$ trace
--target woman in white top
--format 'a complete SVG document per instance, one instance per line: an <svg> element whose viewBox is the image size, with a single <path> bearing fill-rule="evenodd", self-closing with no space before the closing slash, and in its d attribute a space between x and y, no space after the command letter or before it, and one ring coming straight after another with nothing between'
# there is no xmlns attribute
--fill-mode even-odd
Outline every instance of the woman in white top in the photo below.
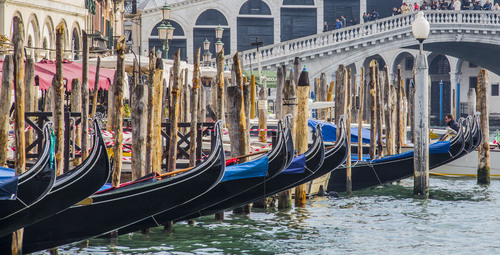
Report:
<svg viewBox="0 0 500 255"><path fill-rule="evenodd" d="M455 0L454 4L453 2L454 8L454 10L461 10L461 1L459 0Z"/></svg>
<svg viewBox="0 0 500 255"><path fill-rule="evenodd" d="M494 7L491 9L494 11L500 11L500 7L498 3L495 3Z"/></svg>

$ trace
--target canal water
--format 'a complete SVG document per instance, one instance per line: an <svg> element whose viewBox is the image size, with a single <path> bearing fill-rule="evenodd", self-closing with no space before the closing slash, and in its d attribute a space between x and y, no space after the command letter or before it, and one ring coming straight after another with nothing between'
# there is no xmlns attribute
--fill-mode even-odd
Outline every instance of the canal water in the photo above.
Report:
<svg viewBox="0 0 500 255"><path fill-rule="evenodd" d="M406 179L399 182L357 192L350 199L340 193L340 198L330 197L320 197L308 200L306 208L294 208L286 211L254 209L250 215L233 214L226 211L224 222L216 222L213 216L198 218L194 226L183 223L175 224L173 234L164 233L163 228L153 228L149 235L135 233L123 236L114 241L99 239L90 240L88 247L82 248L77 245L67 245L59 249L59 254L348 254L500 254L500 180L492 180L491 185L487 187L477 185L474 178L458 178L430 177L430 198L426 200L413 198L413 179Z"/></svg>

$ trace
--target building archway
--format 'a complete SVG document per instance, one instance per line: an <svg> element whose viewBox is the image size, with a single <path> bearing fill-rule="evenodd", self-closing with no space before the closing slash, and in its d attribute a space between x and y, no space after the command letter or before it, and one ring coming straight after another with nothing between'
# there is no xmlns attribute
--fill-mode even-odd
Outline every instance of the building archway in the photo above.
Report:
<svg viewBox="0 0 500 255"><path fill-rule="evenodd" d="M162 57L165 58L172 59L175 54L179 49L181 50L180 54L181 60L185 60L187 56L186 48L187 50L185 33L183 29L180 24L173 20L169 20L170 24L175 28L172 41L170 43L168 54L168 58L163 48L163 42L159 39L158 34L158 29L157 31L158 26L162 24L162 21L156 24L151 31L149 41L149 50L150 52L154 46L156 50L162 50Z"/></svg>
<svg viewBox="0 0 500 255"><path fill-rule="evenodd" d="M73 56L73 60L79 60L80 58L80 36L79 29L76 27L73 28L72 37L72 46Z"/></svg>
<svg viewBox="0 0 500 255"><path fill-rule="evenodd" d="M257 37L259 41L263 41L264 45L274 44L274 19L272 15L271 10L265 2L261 0L249 0L241 6L237 20L237 47L238 51L243 51L252 48L250 43L254 42Z"/></svg>
<svg viewBox="0 0 500 255"><path fill-rule="evenodd" d="M450 71L450 63L448 59L445 55L437 54L431 59L429 67L429 74L431 78L430 105L431 103L430 116L430 125L444 125L444 116L451 112L451 94Z"/></svg>
<svg viewBox="0 0 500 255"><path fill-rule="evenodd" d="M227 19L221 11L214 9L208 9L199 15L196 21L195 26L193 29L193 53L199 48L203 49L203 43L206 38L210 43L210 51L215 57L215 44L217 41L215 34L215 29L220 25L224 29L222 38L221 40L224 45L224 52L228 53L231 52L231 43L230 36L231 32L228 23Z"/></svg>

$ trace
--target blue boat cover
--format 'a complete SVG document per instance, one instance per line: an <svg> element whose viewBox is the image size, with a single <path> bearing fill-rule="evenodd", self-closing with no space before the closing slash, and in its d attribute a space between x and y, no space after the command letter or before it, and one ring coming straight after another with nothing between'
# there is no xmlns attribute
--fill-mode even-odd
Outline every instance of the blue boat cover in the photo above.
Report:
<svg viewBox="0 0 500 255"><path fill-rule="evenodd" d="M450 141L440 141L429 145L429 154L446 153L448 153L450 149L451 145L450 146ZM372 161L374 163L383 162L391 160L413 157L414 153L414 151L412 150L407 152L393 155L384 157L379 159L376 159Z"/></svg>
<svg viewBox="0 0 500 255"><path fill-rule="evenodd" d="M18 178L19 177L15 176L7 179L0 179L0 200L14 200L18 197L17 196Z"/></svg>
<svg viewBox="0 0 500 255"><path fill-rule="evenodd" d="M313 119L309 119L308 122L308 126L312 127L314 131L317 124L321 124L322 126L322 132L323 140L326 142L335 142L336 140L336 125L331 123L327 122L318 121ZM353 143L357 143L358 141L358 128L351 127L351 142ZM365 143L370 143L370 131L363 128L362 133L362 142Z"/></svg>
<svg viewBox="0 0 500 255"><path fill-rule="evenodd" d="M226 167L224 175L221 182L226 181L233 180L250 178L257 177L263 177L267 175L269 159L267 155L259 159L239 164Z"/></svg>
<svg viewBox="0 0 500 255"><path fill-rule="evenodd" d="M304 172L305 171L305 167L306 159L305 154L301 154L303 155L296 156L292 161L291 165L280 174L299 174Z"/></svg>
<svg viewBox="0 0 500 255"><path fill-rule="evenodd" d="M15 169L6 168L2 167L0 167L0 180L9 179L15 176Z"/></svg>
<svg viewBox="0 0 500 255"><path fill-rule="evenodd" d="M104 185L104 186L100 188L97 192L108 189L112 187L112 184L111 183L107 183L105 184Z"/></svg>

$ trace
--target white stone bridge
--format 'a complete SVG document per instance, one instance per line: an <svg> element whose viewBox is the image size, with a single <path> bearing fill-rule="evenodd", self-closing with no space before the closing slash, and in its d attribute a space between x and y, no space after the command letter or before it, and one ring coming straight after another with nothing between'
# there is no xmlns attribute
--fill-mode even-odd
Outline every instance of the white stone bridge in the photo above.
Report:
<svg viewBox="0 0 500 255"><path fill-rule="evenodd" d="M411 33L411 25L417 12L394 16L336 30L330 31L276 44L260 47L262 69L273 69L284 64L288 66L292 64L295 57L299 57L302 64L306 64L311 77L317 77L323 72L332 77L339 64L349 65L354 64L358 70L363 60L372 56L396 49L409 48L417 49L418 43ZM429 20L431 29L429 37L424 43L424 50L447 55L471 62L488 69L500 75L500 12L486 11L425 11L425 16ZM252 63L254 70L257 65L257 53L256 49L239 52L243 62L243 68L248 69ZM232 60L231 56L226 56L226 64L230 68Z"/></svg>

